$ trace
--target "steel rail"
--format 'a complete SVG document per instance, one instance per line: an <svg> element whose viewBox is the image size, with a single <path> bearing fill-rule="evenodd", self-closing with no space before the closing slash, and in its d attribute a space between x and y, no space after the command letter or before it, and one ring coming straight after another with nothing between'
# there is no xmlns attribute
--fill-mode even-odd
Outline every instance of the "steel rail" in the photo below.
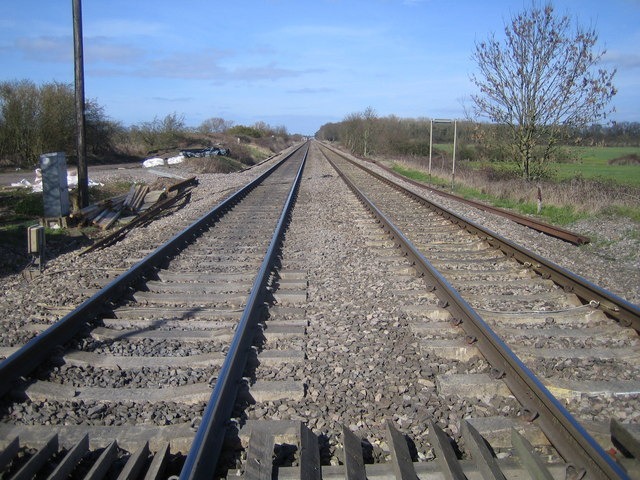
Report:
<svg viewBox="0 0 640 480"><path fill-rule="evenodd" d="M330 149L335 154L383 182L389 185L464 229L486 241L495 248L533 270L545 278L549 278L568 292L573 293L587 303L591 303L596 307L600 308L608 315L621 322L624 326L632 328L640 332L640 307L633 304L604 289L515 243L446 208L441 206L377 173L370 170L340 153Z"/></svg>
<svg viewBox="0 0 640 480"><path fill-rule="evenodd" d="M29 341L22 347L0 363L0 397L9 392L20 377L27 375L47 359L55 348L69 341L108 304L121 297L123 292L128 288L189 245L212 222L223 215L274 172L297 151L305 145L302 144L271 168L238 190L184 230L176 235L130 268L49 328Z"/></svg>
<svg viewBox="0 0 640 480"><path fill-rule="evenodd" d="M515 222L546 234L566 241L575 245L583 245L590 242L589 237L543 222L539 220L522 215L476 201L461 197L408 178L402 175L388 167L374 160L361 159L361 160L372 163L392 175L415 186L425 189L433 193L474 207L491 213L506 217ZM335 153L342 154L332 147L325 145L325 147L332 149Z"/></svg>
<svg viewBox="0 0 640 480"><path fill-rule="evenodd" d="M462 327L467 335L467 340L478 348L516 397L530 413L529 420L539 425L552 444L567 462L573 463L578 469L583 468L588 478L609 479L628 479L626 472L609 456L500 338L399 229L393 223L331 160L327 158L331 165L365 206L378 220L384 230L392 236L419 274L427 279L427 283L433 290L452 317L454 323Z"/></svg>
<svg viewBox="0 0 640 480"><path fill-rule="evenodd" d="M209 480L213 477L225 436L226 430L239 388L253 338L256 331L258 320L263 304L266 285L280 246L283 233L299 187L309 148L309 142L307 142L307 149L290 190L266 254L252 288L240 321L237 327L228 352L224 361L195 437L180 474L180 480Z"/></svg>

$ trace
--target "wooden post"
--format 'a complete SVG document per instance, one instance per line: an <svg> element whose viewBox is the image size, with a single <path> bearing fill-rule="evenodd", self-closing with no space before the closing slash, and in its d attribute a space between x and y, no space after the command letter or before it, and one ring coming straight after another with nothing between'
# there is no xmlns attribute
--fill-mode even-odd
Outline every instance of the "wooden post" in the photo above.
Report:
<svg viewBox="0 0 640 480"><path fill-rule="evenodd" d="M542 194L541 187L539 186L537 186L537 214L540 214L542 209Z"/></svg>
<svg viewBox="0 0 640 480"><path fill-rule="evenodd" d="M86 154L85 104L84 81L83 43L82 24L81 0L72 0L73 14L74 48L75 86L76 139L78 168L78 201L80 208L86 207L89 203L88 190L88 178Z"/></svg>
<svg viewBox="0 0 640 480"><path fill-rule="evenodd" d="M452 165L451 190L452 189L453 191L455 179L456 152L457 132L457 120L454 120L454 135L453 144Z"/></svg>
<svg viewBox="0 0 640 480"><path fill-rule="evenodd" d="M429 158L429 167L428 171L429 177L429 181L431 181L431 176L432 156L432 152L433 132L433 119L431 119L430 122L430 137Z"/></svg>

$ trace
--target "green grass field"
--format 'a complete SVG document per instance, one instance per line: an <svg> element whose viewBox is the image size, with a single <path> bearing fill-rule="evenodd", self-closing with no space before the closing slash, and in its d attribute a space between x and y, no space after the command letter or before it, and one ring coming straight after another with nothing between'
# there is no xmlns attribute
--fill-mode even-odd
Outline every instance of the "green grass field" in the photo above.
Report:
<svg viewBox="0 0 640 480"><path fill-rule="evenodd" d="M575 152L580 160L579 163L562 164L556 163L550 165L557 172L556 177L561 180L580 176L587 179L596 179L618 183L636 187L640 187L640 165L609 165L610 160L633 154L640 155L640 148L634 147L571 147L571 150Z"/></svg>
<svg viewBox="0 0 640 480"><path fill-rule="evenodd" d="M640 188L640 165L610 165L608 161L633 154L640 155L640 147L568 147L579 159L579 163L550 163L549 166L554 174L553 179L562 180L578 177L616 183ZM450 154L452 150L452 144L435 144L433 146ZM507 168L506 164L492 163L500 169ZM470 166L474 167L479 166L471 161Z"/></svg>

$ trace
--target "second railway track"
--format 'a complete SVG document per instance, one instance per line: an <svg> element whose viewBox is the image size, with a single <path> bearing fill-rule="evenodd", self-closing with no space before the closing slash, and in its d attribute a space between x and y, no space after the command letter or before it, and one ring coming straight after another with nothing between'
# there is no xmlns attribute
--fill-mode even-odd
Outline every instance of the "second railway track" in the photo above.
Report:
<svg viewBox="0 0 640 480"><path fill-rule="evenodd" d="M78 457L74 478L82 477L82 469L94 471L105 446L118 437L119 460L103 473L114 478L156 478L179 473L183 479L212 478L214 474L255 478L424 478L477 478L522 476L522 469L557 478L625 478L625 471L610 458L592 459L566 451L575 445L601 455L613 437L633 450L632 434L618 423L637 423L637 333L618 324L633 324L634 306L622 302L614 312L613 297L598 297L592 304L534 272L556 279L534 262L521 261L520 254L502 252L487 235L475 236L368 176L335 153L312 141L295 208L288 214L279 205L297 192L285 178L297 170L306 146L219 220L178 256L158 259L155 267L129 283L125 301L110 302L93 331L85 331L43 357L46 363L12 389L17 401L4 400L5 416L0 427L6 440L20 434L22 445L41 448L44 472L60 469L89 432L93 451ZM467 301L558 397L557 406L566 405L602 445L577 438L568 440L549 428L547 413L532 408L538 404L509 391L511 371L497 368L479 345L484 341L461 329L467 320L441 294L441 286L423 274L387 221L395 224L462 294ZM384 219L375 218L339 178L326 156L375 202ZM40 455L23 446L5 478L24 478L26 467ZM282 245L270 241L272 231L289 225ZM63 452L44 445L57 430ZM253 291L257 275L266 274L259 293ZM278 256L265 264L266 251ZM603 314L596 302L619 321ZM260 329L243 331L258 321ZM156 466L168 462L164 475ZM578 461L569 466L562 456ZM631 459L623 467L637 468Z"/></svg>

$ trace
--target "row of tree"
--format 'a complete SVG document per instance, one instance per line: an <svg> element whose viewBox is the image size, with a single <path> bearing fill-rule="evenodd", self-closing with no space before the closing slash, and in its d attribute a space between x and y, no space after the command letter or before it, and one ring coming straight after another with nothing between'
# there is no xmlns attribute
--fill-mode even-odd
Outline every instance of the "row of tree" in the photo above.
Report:
<svg viewBox="0 0 640 480"><path fill-rule="evenodd" d="M339 142L351 150L354 154L364 156L373 155L425 156L429 154L429 141L432 134L434 144L453 143L454 129L453 123L432 123L430 118L401 118L394 115L383 117L377 116L373 108L368 107L365 111L348 114L341 122L323 124L316 134L317 139ZM513 158L504 145L511 140L507 126L466 120L457 120L457 137L459 157L472 160L508 161ZM581 128L566 127L561 129L560 144L568 146L627 146L640 147L640 122L620 122L607 125L594 124ZM555 151L553 160L562 153Z"/></svg>
<svg viewBox="0 0 640 480"><path fill-rule="evenodd" d="M76 154L76 138L74 90L72 85L56 82L39 85L27 80L0 83L0 166L32 167L38 163L40 154L55 151L65 151L72 162ZM90 156L145 156L149 151L174 147L186 143L206 143L211 135L225 132L233 136L259 138L277 136L288 140L288 132L285 126L272 126L264 122L257 122L250 126L235 125L232 121L216 117L207 119L195 128L186 126L184 115L173 113L128 127L111 120L105 115L104 110L95 100L87 100L86 105L86 138L87 150Z"/></svg>
<svg viewBox="0 0 640 480"><path fill-rule="evenodd" d="M369 107L365 111L352 113L346 116L342 122L328 123L322 126L316 134L317 139L340 142L357 155L367 156L373 154L390 154L414 156L424 156L429 154L429 141L432 134L434 143L451 143L453 139L454 126L450 123L434 123L432 133L430 118L402 118L392 115L385 117L378 117L373 108ZM464 143L472 143L473 127L473 122L463 122L465 127L458 130L458 140Z"/></svg>
<svg viewBox="0 0 640 480"><path fill-rule="evenodd" d="M56 82L49 83L39 86L29 80L0 83L0 158L3 163L11 165L27 165L35 162L40 154L53 151L75 152L75 116L74 91L72 85ZM87 148L90 153L99 154L113 147L111 142L118 126L107 119L101 107L94 101L87 101L86 106L87 132Z"/></svg>

